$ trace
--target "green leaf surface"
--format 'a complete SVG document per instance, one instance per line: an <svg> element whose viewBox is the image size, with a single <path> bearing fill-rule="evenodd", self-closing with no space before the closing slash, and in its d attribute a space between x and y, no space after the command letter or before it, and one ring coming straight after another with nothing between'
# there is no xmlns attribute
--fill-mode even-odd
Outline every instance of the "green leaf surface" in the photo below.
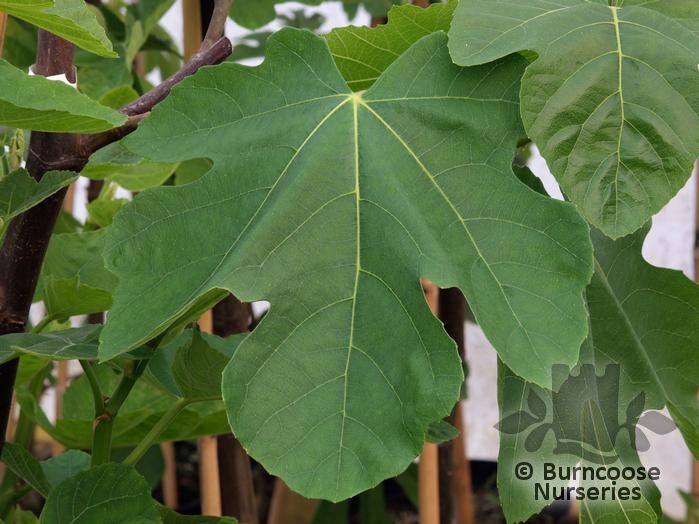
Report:
<svg viewBox="0 0 699 524"><path fill-rule="evenodd" d="M108 145L92 155L87 165L80 174L95 180L108 179L131 191L142 191L148 188L159 186L172 175L178 165L176 162L157 162L149 161L127 149L122 141Z"/></svg>
<svg viewBox="0 0 699 524"><path fill-rule="evenodd" d="M50 494L43 509L40 519L40 524L141 524L162 522L150 493L150 488L144 478L138 474L133 467L123 464L111 463L85 470L59 484Z"/></svg>
<svg viewBox="0 0 699 524"><path fill-rule="evenodd" d="M80 450L68 450L61 454L40 462L40 465L46 478L51 486L57 486L66 480L73 477L83 471L89 469L91 460L90 455Z"/></svg>
<svg viewBox="0 0 699 524"><path fill-rule="evenodd" d="M624 7L639 6L654 10L660 13L676 20L699 37L699 12L695 0L617 0L618 7Z"/></svg>
<svg viewBox="0 0 699 524"><path fill-rule="evenodd" d="M619 405L606 403L603 398L608 392L598 386L593 376L595 366L586 369L584 377L579 367L572 374L580 373L584 380L565 391L561 385L555 386L553 393L527 382L500 363L498 377L498 397L502 419L527 413L527 400L532 394L549 400L549 414L538 426L512 434L500 432L500 449L498 459L498 494L508 524L526 521L552 503L554 498L571 485L570 480L552 479L544 476L544 465L548 463L564 469L578 466L600 468L630 466L636 468L641 466L637 452L630 444L627 433L618 435L614 447L606 451L604 463L587 462L579 455L565 452L564 439L558 437L557 429L562 426L580 427L583 432L589 428L587 420L577 408L584 404L605 405L609 411L616 410ZM592 481L588 478L572 484L584 490L599 490L586 492L584 500L580 501L581 510L580 523L629 524L656 524L660 508L659 493L651 481L626 481L622 479L615 482L598 480ZM617 490L639 488L638 499L621 500L617 495L612 499L609 491L602 497L601 492L606 487L608 491L613 487ZM530 478L520 479L517 475L518 465L524 462L531 465L533 474ZM531 437L539 432L540 441L534 449L530 448ZM601 434L605 426L601 425L593 435ZM603 364L598 369L599 376L605 372ZM573 490L571 499L576 501L578 494ZM587 355L594 361L588 345ZM552 394L557 404L551 406ZM563 391L556 400L556 391ZM582 398L593 402L580 402ZM590 493L597 498L588 497Z"/></svg>
<svg viewBox="0 0 699 524"><path fill-rule="evenodd" d="M645 409L661 409L666 405L694 456L699 457L699 403L696 393L699 388L699 357L696 350L699 346L699 287L678 271L654 267L643 260L641 253L646 228L638 233L613 242L595 230L592 235L596 256L595 273L587 292L592 334L596 350L621 366L625 376L633 386L632 393L645 393Z"/></svg>
<svg viewBox="0 0 699 524"><path fill-rule="evenodd" d="M0 58L0 83L5 86L13 86L12 89L3 89L0 93L0 125L38 131L82 133L94 133L107 130L122 124L126 121L126 116L96 102L60 81L52 81L40 76L31 76Z"/></svg>
<svg viewBox="0 0 699 524"><path fill-rule="evenodd" d="M521 373L542 384L551 383L548 369L553 362L574 363L588 327L581 294L592 270L588 228L570 204L552 201L523 186L512 173L511 161L520 130L516 98L523 63L517 56L483 68L464 69L451 65L443 32L421 39L364 94L352 93L334 64L325 41L307 32L285 28L269 40L267 61L255 69L228 63L202 70L178 86L128 140L127 147L155 161L208 157L213 169L191 185L146 190L120 212L112 226L106 258L120 281L110 316L101 336L100 357L107 360L198 314L229 290L245 302L265 298L273 304L269 313L239 347L225 371L223 391L232 428L250 454L303 495L338 500L398 474L420 453L428 426L447 415L458 398L463 374L453 343L428 309L419 280L424 275L442 287L461 287L485 331L503 356ZM154 255L149 247L156 241L167 249ZM395 336L385 337L387 325Z"/></svg>
<svg viewBox="0 0 699 524"><path fill-rule="evenodd" d="M115 420L112 443L116 447L132 447L138 445L154 424L177 403L184 400L183 408L157 441L182 440L230 431L221 400L221 372L244 336L222 338L201 333L193 342L193 330L187 330L171 343L157 349L151 360L145 377L137 383ZM90 388L84 375L71 382L63 397L63 418L52 425L32 396L20 395L19 400L23 410L48 433L66 446L74 448L89 448L91 444L94 409ZM12 335L0 337L0 361L17 353L56 360L65 358L91 360L96 357L98 333L102 326L86 326L56 333ZM116 388L120 375L109 365L94 366L101 389L108 394ZM127 358L139 358L140 354L130 353Z"/></svg>
<svg viewBox="0 0 699 524"><path fill-rule="evenodd" d="M459 431L452 425L445 421L440 421L433 424L428 428L426 438L427 442L439 444L452 440L459 435Z"/></svg>
<svg viewBox="0 0 699 524"><path fill-rule="evenodd" d="M40 464L24 446L8 442L3 444L1 460L13 473L23 480L45 498L51 490L51 485L47 478Z"/></svg>
<svg viewBox="0 0 699 524"><path fill-rule="evenodd" d="M117 55L113 50L112 45L95 15L83 0L0 0L0 10L46 30L90 52L107 57L116 57Z"/></svg>
<svg viewBox="0 0 699 524"><path fill-rule="evenodd" d="M102 255L106 230L53 235L44 261L40 284L47 314L58 319L64 319L71 316L105 311L110 308L112 301L111 293L117 282L116 277L106 269Z"/></svg>
<svg viewBox="0 0 699 524"><path fill-rule="evenodd" d="M452 0L445 4L434 4L427 8L411 5L395 6L388 12L388 23L371 28L367 27L350 26L333 29L326 37L334 59L347 84L356 92L369 88L383 72L392 63L415 42L426 35L438 31L448 31L457 2Z"/></svg>
<svg viewBox="0 0 699 524"><path fill-rule="evenodd" d="M182 515L167 507L158 505L157 509L162 520L162 524L238 524L237 520L231 517L197 516L199 515Z"/></svg>
<svg viewBox="0 0 699 524"><path fill-rule="evenodd" d="M175 396L191 401L199 399L221 398L221 374L239 345L247 335L243 334L224 338L204 333L196 329L186 331L170 344L155 352L148 369L156 380Z"/></svg>
<svg viewBox="0 0 699 524"><path fill-rule="evenodd" d="M522 119L529 137L537 144L566 195L578 206L588 220L610 237L617 238L634 232L665 205L687 181L699 151L699 70L699 38L679 22L644 6L614 7L601 0L535 0L514 4L506 0L462 0L456 10L450 33L450 51L455 62L462 65L472 65L491 61L517 51L534 50L539 56L528 68L522 81L521 106Z"/></svg>
<svg viewBox="0 0 699 524"><path fill-rule="evenodd" d="M0 231L14 217L26 211L73 182L78 177L75 173L64 171L50 171L44 174L38 182L24 169L19 169L0 179Z"/></svg>
<svg viewBox="0 0 699 524"><path fill-rule="evenodd" d="M52 360L96 360L99 334L101 326L93 325L88 325L83 327L69 329L64 331L43 333L19 333L0 336L0 363L5 362L20 354L29 355Z"/></svg>

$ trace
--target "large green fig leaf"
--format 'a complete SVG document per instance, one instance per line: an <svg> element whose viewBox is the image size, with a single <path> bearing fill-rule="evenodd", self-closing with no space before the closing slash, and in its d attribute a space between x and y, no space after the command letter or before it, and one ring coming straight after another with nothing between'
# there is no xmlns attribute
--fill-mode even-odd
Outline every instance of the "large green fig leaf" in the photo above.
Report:
<svg viewBox="0 0 699 524"><path fill-rule="evenodd" d="M150 494L150 488L145 479L130 465L112 463L95 467L78 473L60 484L52 490L43 509L40 519L40 524L135 524L160 523L161 521L156 505Z"/></svg>
<svg viewBox="0 0 699 524"><path fill-rule="evenodd" d="M633 384L633 393L644 393L646 409L659 409L666 406L694 455L699 457L699 401L696 394L699 387L699 287L678 271L654 267L644 261L640 253L647 228L614 242L595 231L591 232L595 249L595 272L587 292L588 307L595 350L611 361L619 364L627 380Z"/></svg>
<svg viewBox="0 0 699 524"><path fill-rule="evenodd" d="M238 349L225 371L223 393L232 427L248 452L306 496L342 499L401 472L420 451L428 427L448 414L459 395L463 372L452 342L429 311L418 279L424 275L443 287L460 286L468 298L475 314L505 360L529 379L550 386L549 366L555 362L576 363L580 344L588 331L581 293L592 270L588 228L570 204L552 201L523 186L512 173L511 161L520 130L516 99L523 62L517 56L482 68L462 69L450 63L443 32L423 38L393 64L366 94L352 93L335 66L325 41L307 32L284 29L269 40L267 62L255 69L228 63L203 70L180 85L125 144L153 161L209 157L213 170L188 186L156 188L142 193L115 218L105 255L119 282L110 316L101 336L100 358L109 359L193 317L229 291L243 300L269 299L272 310Z"/></svg>
<svg viewBox="0 0 699 524"><path fill-rule="evenodd" d="M6 224L14 217L26 211L73 182L78 177L75 173L63 171L49 171L37 182L25 169L19 169L0 179L0 231L2 231Z"/></svg>
<svg viewBox="0 0 699 524"><path fill-rule="evenodd" d="M440 30L447 31L450 26L454 9L456 5L456 0L452 0L445 4L434 4L427 8L411 5L395 6L388 12L388 23L372 27L348 26L334 29L326 37L335 61L347 84L355 91L364 90L371 86L387 67L415 42L426 35Z"/></svg>
<svg viewBox="0 0 699 524"><path fill-rule="evenodd" d="M504 0L462 0L456 10L450 33L450 51L455 62L462 65L481 64L523 49L536 51L539 56L527 69L522 81L521 112L527 133L538 146L564 191L591 223L613 238L624 236L638 229L670 200L688 179L699 150L699 70L699 37L671 18L645 7L615 7L602 0L536 0L514 3Z"/></svg>
<svg viewBox="0 0 699 524"><path fill-rule="evenodd" d="M578 382L559 403L574 419L581 410L575 403L606 380L593 378L617 373L611 385L618 390L614 401L601 402L603 415L622 418L635 411L636 417L625 421L633 432L642 410L668 408L690 449L697 455L699 451L698 427L699 409L696 392L699 387L699 358L696 354L699 341L699 287L678 272L654 267L644 261L640 252L646 232L645 228L635 234L613 242L595 229L592 234L595 251L595 272L586 294L590 318L590 336L580 356L587 379ZM571 467L580 460L580 455L566 454L553 429L564 419L551 420L550 415L533 423L528 410L523 411L532 395L547 399L551 394L513 374L505 365L500 368L501 436L499 482L502 504L509 521L516 522L527 518L550 502L532 497L534 482L543 481L543 463L548 462ZM598 522L601 515L610 522L656 523L659 512L659 492L648 481L639 484L643 495L637 500L600 504L585 502L581 514L583 522ZM608 465L639 467L637 449L640 441L629 442L629 432L618 436ZM554 424L539 449L527 449L527 444L538 425ZM513 473L516 464L523 461L533 462L536 477L525 481L518 480ZM569 483L558 482L559 487Z"/></svg>
<svg viewBox="0 0 699 524"><path fill-rule="evenodd" d="M83 0L0 0L0 11L24 20L58 36L88 51L107 57L115 57L118 55L112 50L112 45L94 14Z"/></svg>
<svg viewBox="0 0 699 524"><path fill-rule="evenodd" d="M0 84L13 87L0 90L0 125L38 131L82 133L94 133L110 129L125 122L126 116L96 102L60 81L52 81L40 76L30 76L0 58Z"/></svg>

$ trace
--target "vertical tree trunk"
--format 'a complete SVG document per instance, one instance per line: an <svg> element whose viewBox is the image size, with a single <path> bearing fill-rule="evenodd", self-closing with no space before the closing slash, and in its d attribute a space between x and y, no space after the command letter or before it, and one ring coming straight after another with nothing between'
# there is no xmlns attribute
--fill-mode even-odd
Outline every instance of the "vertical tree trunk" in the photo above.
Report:
<svg viewBox="0 0 699 524"><path fill-rule="evenodd" d="M37 282L50 237L63 201L65 189L14 219L8 227L0 252L0 335L24 331ZM77 135L35 132L31 135L27 165L28 172L37 180L57 165L64 169L79 171L85 163L77 159ZM46 76L65 74L70 81L75 81L75 73L73 65L73 45L47 32L39 30L37 60L34 70L35 74ZM0 366L0 446L4 443L12 397L12 393L18 360L14 359Z"/></svg>
<svg viewBox="0 0 699 524"><path fill-rule="evenodd" d="M459 436L455 439L440 446L439 452L440 474L440 497L441 519L442 524L474 524L475 520L472 487L470 469L466 454L466 429L463 418L462 402L458 401L447 421L459 430ZM465 300L460 290L455 288L441 290L440 294L439 315L447 332L456 343L462 360L465 363L465 334L464 330L465 314Z"/></svg>

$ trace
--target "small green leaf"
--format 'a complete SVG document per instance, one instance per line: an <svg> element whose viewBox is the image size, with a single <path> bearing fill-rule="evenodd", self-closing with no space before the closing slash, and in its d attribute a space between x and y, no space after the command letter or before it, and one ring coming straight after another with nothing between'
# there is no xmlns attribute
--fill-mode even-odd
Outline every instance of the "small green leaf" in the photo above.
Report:
<svg viewBox="0 0 699 524"><path fill-rule="evenodd" d="M26 21L71 42L77 46L96 54L107 57L116 57L117 55L113 50L112 45L94 14L83 0L0 0L0 10L10 15Z"/></svg>
<svg viewBox="0 0 699 524"><path fill-rule="evenodd" d="M193 333L193 339L191 344L183 348L178 348L173 365L173 376L184 398L204 398L208 397L221 398L221 381L223 370L228 363L234 351L246 335L230 337L223 339L214 335L203 334L196 328ZM225 347L228 351L227 355L211 346L218 343L219 347Z"/></svg>
<svg viewBox="0 0 699 524"><path fill-rule="evenodd" d="M426 441L431 443L440 444L454 439L459 436L459 431L453 426L446 421L443 420L436 423L431 424L427 430Z"/></svg>
<svg viewBox="0 0 699 524"><path fill-rule="evenodd" d="M83 471L89 469L91 460L90 455L82 451L73 449L67 451L39 463L47 479L52 487L57 486L65 480L70 478Z"/></svg>
<svg viewBox="0 0 699 524"><path fill-rule="evenodd" d="M412 5L393 6L388 13L388 23L373 28L353 26L337 28L326 35L334 60L347 83L355 92L369 88L383 72L392 63L415 42L428 34L439 31L448 31L457 2L452 0L444 4L438 3L425 8Z"/></svg>
<svg viewBox="0 0 699 524"><path fill-rule="evenodd" d="M521 113L527 134L537 144L566 195L577 205L588 221L614 239L636 231L667 203L687 181L699 152L699 72L699 33L692 33L678 21L661 13L667 10L654 2L645 2L636 7L625 1L617 7L604 0L530 0L514 3L508 0L462 0L456 9L450 33L450 51L455 62L461 65L483 64L518 51L531 50L539 53L522 78ZM679 12L688 5L680 0L669 0ZM696 2L692 2L692 12L696 14Z"/></svg>
<svg viewBox="0 0 699 524"><path fill-rule="evenodd" d="M40 285L43 291L43 297L48 314L60 320L74 315L94 313L109 310L112 301L111 294L117 282L116 277L105 268L102 254L106 232L105 230L53 235L45 258Z"/></svg>
<svg viewBox="0 0 699 524"><path fill-rule="evenodd" d="M51 485L45 475L39 462L22 446L8 442L3 445L1 458L3 463L14 473L28 484L41 495L47 497L51 489Z"/></svg>
<svg viewBox="0 0 699 524"><path fill-rule="evenodd" d="M79 328L72 328L64 331L43 333L19 333L0 336L0 364L20 354L31 355L50 360L92 360L96 358L99 333L102 326L94 325L89 325Z"/></svg>
<svg viewBox="0 0 699 524"><path fill-rule="evenodd" d="M101 197L91 202L87 206L88 215L87 224L95 226L99 228L105 228L111 225L115 216L128 201L128 199L109 197Z"/></svg>
<svg viewBox="0 0 699 524"><path fill-rule="evenodd" d="M30 76L0 58L0 83L5 86L13 86L12 89L1 89L0 94L0 124L10 127L16 127L29 130L54 132L93 133L104 131L123 124L126 120L126 116L96 102L60 81L52 81L40 76Z"/></svg>
<svg viewBox="0 0 699 524"><path fill-rule="evenodd" d="M50 171L44 174L38 182L24 169L19 169L0 179L0 231L14 217L26 211L73 182L78 177L75 173L64 171Z"/></svg>
<svg viewBox="0 0 699 524"><path fill-rule="evenodd" d="M170 162L153 162L131 152L124 145L122 141L108 145L92 155L87 165L80 174L96 180L108 179L131 191L142 191L151 187L159 186L173 174L179 164Z"/></svg>
<svg viewBox="0 0 699 524"><path fill-rule="evenodd" d="M66 480L52 490L43 509L40 519L40 524L157 524L161 522L155 503L150 494L150 488L144 478L138 474L133 467L123 464L112 463L85 470Z"/></svg>

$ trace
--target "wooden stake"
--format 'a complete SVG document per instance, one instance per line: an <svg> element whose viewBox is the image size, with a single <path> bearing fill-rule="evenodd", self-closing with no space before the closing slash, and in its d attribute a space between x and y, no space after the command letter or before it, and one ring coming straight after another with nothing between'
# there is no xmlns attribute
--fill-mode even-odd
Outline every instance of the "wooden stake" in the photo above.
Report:
<svg viewBox="0 0 699 524"><path fill-rule="evenodd" d="M466 434L463 413L463 402L459 401L454 408L448 420L459 432L459 436L455 439L439 446L440 462L440 499L441 520L442 524L475 524L475 516L470 467L467 457ZM440 290L439 299L439 316L444 324L445 329L452 339L456 342L462 361L465 362L465 300L460 290L456 288Z"/></svg>
<svg viewBox="0 0 699 524"><path fill-rule="evenodd" d="M184 53L185 61L187 61L198 51L203 39L202 29L201 6L200 0L183 0L182 5L183 25Z"/></svg>
<svg viewBox="0 0 699 524"><path fill-rule="evenodd" d="M438 447L436 444L426 443L421 454L418 466L419 488L419 508L420 524L440 524ZM426 279L422 279L422 286L426 296L427 301L433 313L437 316L439 305L439 289L432 283Z"/></svg>
<svg viewBox="0 0 699 524"><path fill-rule="evenodd" d="M0 57L2 56L4 47L4 39L7 25L7 21L8 15L5 13L0 12Z"/></svg>
<svg viewBox="0 0 699 524"><path fill-rule="evenodd" d="M177 465L176 460L174 442L165 442L160 444L165 466L162 481L163 502L166 506L176 510L179 507L178 500L177 471L176 470Z"/></svg>
<svg viewBox="0 0 699 524"><path fill-rule="evenodd" d="M280 478L275 479L274 491L272 497L267 524L311 524L319 504L319 500L308 499L291 490Z"/></svg>

